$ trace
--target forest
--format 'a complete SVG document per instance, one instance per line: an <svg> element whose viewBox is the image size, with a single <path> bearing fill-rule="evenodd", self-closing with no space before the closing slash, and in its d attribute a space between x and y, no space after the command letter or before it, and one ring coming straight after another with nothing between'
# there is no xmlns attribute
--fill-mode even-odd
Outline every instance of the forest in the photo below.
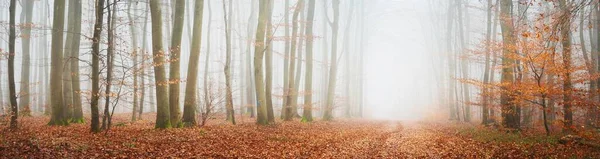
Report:
<svg viewBox="0 0 600 159"><path fill-rule="evenodd" d="M0 158L600 158L600 0L1 0L0 5Z"/></svg>

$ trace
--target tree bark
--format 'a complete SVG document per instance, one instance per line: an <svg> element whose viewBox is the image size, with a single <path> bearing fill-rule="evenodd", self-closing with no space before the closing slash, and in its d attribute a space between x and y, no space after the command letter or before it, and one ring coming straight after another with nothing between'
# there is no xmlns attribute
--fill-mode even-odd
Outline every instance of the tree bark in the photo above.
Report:
<svg viewBox="0 0 600 159"><path fill-rule="evenodd" d="M274 37L273 29L272 18L274 2L273 0L269 0L268 5L267 22L266 37L267 35L266 42L265 68L266 72L266 86L265 90L266 98L267 114L268 122L270 123L274 123L275 121L273 106L272 92L273 78L273 41L273 35Z"/></svg>
<svg viewBox="0 0 600 159"><path fill-rule="evenodd" d="M514 29L513 18L511 14L511 10L513 5L511 0L501 0L500 11L500 18L503 41L502 75L501 79L501 83L506 84L512 84L514 81L514 67L512 67L514 64L513 54L515 54L515 50L511 48L515 47ZM501 96L502 118L502 123L506 128L513 129L519 129L519 122L517 116L517 108L513 105L514 95L509 93L508 91L501 91ZM501 89L509 89L505 87Z"/></svg>
<svg viewBox="0 0 600 159"><path fill-rule="evenodd" d="M266 98L264 78L263 71L263 66L262 68L264 58L265 50L265 29L266 31L268 1L259 1L259 13L254 46L255 53L254 60L254 71L255 85L255 89L257 96L258 101L257 104L257 124L262 125L268 125L268 120L266 104Z"/></svg>
<svg viewBox="0 0 600 159"><path fill-rule="evenodd" d="M337 70L337 50L338 32L339 10L339 6L340 0L333 0L333 14L334 12L333 22L329 23L332 29L332 36L330 64L329 78L328 82L327 101L325 111L323 116L323 120L329 121L333 119L333 113L335 93L336 82Z"/></svg>
<svg viewBox="0 0 600 159"><path fill-rule="evenodd" d="M197 100L197 90L198 66L200 55L200 48L201 44L202 30L203 12L204 0L196 0L194 7L194 15L192 43L189 61L188 66L187 79L187 83L185 92L184 109L183 120L184 126L189 127L196 125L196 109L198 104Z"/></svg>
<svg viewBox="0 0 600 159"><path fill-rule="evenodd" d="M563 118L564 122L564 127L563 131L567 132L571 132L573 124L573 112L572 114L573 98L572 96L573 92L573 87L571 79L571 34L570 30L571 24L571 14L570 9L566 6L568 5L565 0L558 0L559 6L562 12L561 17L560 24L561 42L563 49L563 67L566 71L563 74L563 102L564 100L563 108L564 114Z"/></svg>
<svg viewBox="0 0 600 159"><path fill-rule="evenodd" d="M290 57L289 55L290 60L290 64L288 74L289 78L287 89L288 87L287 102L285 107L286 111L284 120L288 121L292 120L295 115L295 111L297 102L297 90L294 90L295 86L295 78L294 74L296 70L296 52L298 32L298 17L303 7L304 0L298 0L296 8L293 14L292 23L292 35L291 40Z"/></svg>
<svg viewBox="0 0 600 159"><path fill-rule="evenodd" d="M71 122L76 123L83 123L84 121L82 105L81 94L80 96L81 91L79 69L79 54L81 39L81 26L82 16L74 16L77 15L82 15L82 1L73 0L76 1L70 4L74 6L74 14L73 34L74 34L72 43L71 44L71 57L70 61L71 73L70 72L72 89L71 93L73 109L73 114Z"/></svg>
<svg viewBox="0 0 600 159"><path fill-rule="evenodd" d="M63 38L65 6L65 0L56 0L54 3L54 13L52 34L51 59L51 77L50 81L51 87L51 99L52 115L50 120L49 125L68 125L67 109L64 104L63 99L63 84L62 79L63 69Z"/></svg>
<svg viewBox="0 0 600 159"><path fill-rule="evenodd" d="M165 57L166 56L163 50L162 35L162 21L161 15L160 0L150 0L150 10L152 26L152 42L153 60L156 90L157 113L156 120L155 128L159 128L162 129L171 127L170 117L168 89L168 81L166 77L165 66L166 62Z"/></svg>
<svg viewBox="0 0 600 159"><path fill-rule="evenodd" d="M8 67L9 90L9 97L11 108L11 115L10 128L15 130L18 126L18 122L17 119L19 115L18 109L16 92L15 87L14 70L14 59L16 55L15 49L16 29L15 20L16 0L11 0L9 8L10 15L9 30L9 44ZM63 5L64 7L64 0Z"/></svg>
<svg viewBox="0 0 600 159"><path fill-rule="evenodd" d="M313 32L315 8L315 0L309 0L308 7L307 23L306 34L306 64L305 87L305 92L303 114L302 121L309 122L313 121L312 113L313 105L312 99L313 93L312 87L313 69L313 49L314 37Z"/></svg>
<svg viewBox="0 0 600 159"><path fill-rule="evenodd" d="M223 0L223 11L224 15L223 15L225 27L226 41L226 59L225 63L224 72L226 80L226 98L227 120L232 122L232 124L236 125L235 119L235 115L233 105L233 95L231 85L232 85L231 70L231 48L232 50L231 43L231 29L230 29L232 22L231 15L233 15L232 12L232 3L234 3L230 0L229 3L229 14L230 16L228 20L227 13L226 4L226 0Z"/></svg>
<svg viewBox="0 0 600 159"><path fill-rule="evenodd" d="M100 44L101 36L104 11L105 0L98 0L96 7L96 20L94 25L92 51L92 86L91 109L91 131L95 133L100 131L99 114L99 109L98 107L100 94L99 93L99 74L100 76L99 68Z"/></svg>
<svg viewBox="0 0 600 159"><path fill-rule="evenodd" d="M35 0L23 0L24 6L21 14L25 18L25 22L21 22L22 28L20 36L22 40L22 57L21 78L19 98L20 111L22 112L21 116L31 116L30 99L31 99L30 94L30 84L31 56L30 50L31 48L31 29L33 26L32 19L33 15L32 13Z"/></svg>
<svg viewBox="0 0 600 159"><path fill-rule="evenodd" d="M181 121L180 104L180 74L181 44L183 29L184 18L185 8L185 0L176 0L175 3L175 12L174 16L173 29L170 50L171 54L170 56L169 87L169 96L170 116L170 120L174 127L182 127Z"/></svg>

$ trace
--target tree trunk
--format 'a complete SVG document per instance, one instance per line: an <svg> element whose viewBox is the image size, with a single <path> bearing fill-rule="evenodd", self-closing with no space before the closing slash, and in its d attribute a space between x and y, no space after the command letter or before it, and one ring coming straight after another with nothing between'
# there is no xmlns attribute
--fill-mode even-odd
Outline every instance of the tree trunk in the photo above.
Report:
<svg viewBox="0 0 600 159"><path fill-rule="evenodd" d="M515 50L511 48L515 47L514 29L513 18L511 14L511 10L513 5L511 0L501 0L500 11L501 27L503 40L503 44L502 73L501 82L505 84L512 84L514 81L514 67L512 67L514 64L513 54L515 54ZM513 94L511 94L507 91L501 91L501 96L502 118L502 123L506 128L513 129L519 129L519 122L517 116L517 110L512 101L514 100ZM504 89L509 89L507 88L501 88Z"/></svg>
<svg viewBox="0 0 600 159"><path fill-rule="evenodd" d="M209 60L210 60L211 44L211 39L210 41L211 36L212 16L213 13L210 1L207 1L208 11L209 15L208 16L207 37L207 43L206 41L207 47L206 45L207 50L206 54L203 79L204 99L204 107L206 108L206 112L209 112L210 108L210 104L209 80L208 76L210 63ZM204 124L204 121L202 121L202 124Z"/></svg>
<svg viewBox="0 0 600 159"><path fill-rule="evenodd" d="M91 132L100 132L99 117L99 112L98 105L100 95L99 92L99 74L100 76L99 68L100 44L102 28L104 9L105 0L98 0L96 7L96 20L94 26L93 36L92 53L92 86L91 109Z"/></svg>
<svg viewBox="0 0 600 159"><path fill-rule="evenodd" d="M303 113L302 122L309 122L313 121L312 113L313 105L312 99L313 93L312 87L313 65L313 44L314 39L313 32L315 8L315 0L309 0L308 8L306 38L306 64L305 87L305 92Z"/></svg>
<svg viewBox="0 0 600 159"><path fill-rule="evenodd" d="M288 90L289 82L289 74L290 60L293 60L290 56L290 43L289 36L290 38L289 19L289 0L285 0L284 9L284 21L285 25L284 29L285 33L285 45L284 49L285 54L283 59L284 59L283 83L283 96L281 114L280 113L281 119L284 119L287 113L286 112L287 108L286 108L288 101L287 101L289 94L289 88Z"/></svg>
<svg viewBox="0 0 600 159"><path fill-rule="evenodd" d="M52 115L50 120L49 125L68 125L67 109L64 104L63 99L62 75L63 73L63 38L65 6L65 0L56 0L54 3L54 13L52 34L51 59L51 91L52 91L51 95Z"/></svg>
<svg viewBox="0 0 600 159"><path fill-rule="evenodd" d="M338 32L339 10L339 6L340 0L333 0L333 11L334 15L333 22L329 23L332 29L332 36L330 64L329 78L328 82L327 101L325 111L323 116L323 120L329 121L333 119L333 113L335 93L336 82L337 68L337 50Z"/></svg>
<svg viewBox="0 0 600 159"><path fill-rule="evenodd" d="M296 53L298 29L298 17L303 7L304 0L299 0L293 15L292 22L292 35L291 40L290 57L290 64L288 73L288 88L287 103L285 107L286 111L284 120L288 121L292 120L295 115L296 104L297 98L294 99L294 97L297 97L297 90L294 90L295 86L295 76L294 76L296 64L295 65L296 59Z"/></svg>
<svg viewBox="0 0 600 159"><path fill-rule="evenodd" d="M105 97L105 104L103 120L101 129L107 130L110 129L111 124L110 121L110 103L111 105L110 99L111 97L112 77L114 65L114 54L115 50L114 35L114 29L116 18L115 14L117 9L116 6L117 1L113 0L112 7L111 9L110 3L106 6L108 14L107 20L108 19L107 26L108 24L107 33L107 40L108 44L106 61L107 59L107 72L106 76Z"/></svg>
<svg viewBox="0 0 600 159"><path fill-rule="evenodd" d="M202 34L202 30L203 12L204 0L196 0L194 7L194 15L192 43L189 61L188 66L187 79L187 83L185 92L184 109L183 120L184 126L189 127L196 125L196 110L198 103L196 93L197 95L198 70L198 66L200 55L200 47Z"/></svg>
<svg viewBox="0 0 600 159"><path fill-rule="evenodd" d="M256 103L254 102L258 97L252 92L256 90L252 90L257 86L253 85L252 68L251 54L252 42L250 37L253 37L252 32L255 31L254 26L256 26L254 18L256 18L256 8L257 0L252 0L251 3L251 10L250 15L248 20L247 33L247 38L250 40L247 40L246 60L246 80L247 106L247 111L250 115L250 118L253 118L255 116L255 112L254 107Z"/></svg>
<svg viewBox="0 0 600 159"><path fill-rule="evenodd" d="M147 50L149 50L147 47L147 27L148 21L149 15L148 17L148 13L146 10L144 17L144 22L143 29L142 34L143 32L142 43L143 41L142 48L142 54L140 55L142 64L141 69L141 83L140 85L142 89L141 92L141 97L140 101L138 117L141 121L144 110L146 91L146 78L145 80L146 74L146 64ZM147 4L145 9L147 10L149 9L149 5Z"/></svg>
<svg viewBox="0 0 600 159"><path fill-rule="evenodd" d="M487 0L487 18L486 33L485 52L486 50L485 56L484 77L484 87L482 87L482 125L487 125L489 121L489 94L490 96L487 86L488 86L490 82L489 77L490 79L490 57L491 51L490 47L492 39L491 40L492 18L492 9L493 7L492 0Z"/></svg>
<svg viewBox="0 0 600 159"><path fill-rule="evenodd" d="M299 90L302 71L303 53L303 42L304 42L303 38L305 38L305 22L304 24L305 16L304 11L304 7L303 5L300 11L299 26L300 28L297 39L298 41L298 45L296 46L297 50L297 60L296 64L297 64L294 78L294 87L295 93L292 98L294 103L290 105L296 106L292 109L292 114L294 117L301 118L301 117L298 113L298 104ZM303 3L305 3L304 0Z"/></svg>
<svg viewBox="0 0 600 159"><path fill-rule="evenodd" d="M80 15L75 15L76 10L75 5L76 1L70 0L68 10L68 20L67 25L66 39L64 47L64 51L63 55L65 63L70 64L74 57L71 57L73 49L72 46L74 36L80 36L74 34L75 20L75 16L82 16ZM64 67L62 76L63 90L63 97L64 103L67 109L67 118L70 119L72 118L74 112L73 107L72 89L71 72L71 67Z"/></svg>
<svg viewBox="0 0 600 159"><path fill-rule="evenodd" d="M232 50L231 43L231 29L230 29L232 22L231 15L233 15L232 12L232 3L234 3L230 0L229 5L229 14L230 16L228 20L227 13L226 4L226 0L223 0L223 11L224 15L223 15L225 27L226 41L226 58L224 72L226 80L226 98L227 120L232 122L232 124L236 125L235 119L235 115L233 105L233 95L231 85L232 85L231 70L231 48Z"/></svg>
<svg viewBox="0 0 600 159"><path fill-rule="evenodd" d="M274 123L275 121L273 109L272 93L272 89L273 81L272 83L273 75L273 59L272 61L273 53L273 46L272 48L273 42L272 43L273 37L273 27L272 20L273 4L273 0L268 0L267 26L266 33L267 39L265 45L266 45L265 68L266 66L266 89L265 87L267 114L268 122L270 123Z"/></svg>
<svg viewBox="0 0 600 159"><path fill-rule="evenodd" d="M16 92L15 87L14 70L14 59L16 55L15 49L16 29L15 20L16 0L11 0L9 10L10 14L9 35L9 44L8 67L9 90L9 97L11 108L12 113L11 114L10 128L15 130L18 126L17 119L19 115L18 109ZM60 1L56 5L60 5ZM63 2L63 8L64 6L64 0ZM59 9L61 8L56 8Z"/></svg>
<svg viewBox="0 0 600 159"><path fill-rule="evenodd" d="M162 35L162 23L160 3L159 0L150 0L150 7L152 27L152 42L153 60L156 90L157 114L155 127L163 129L171 127L170 117L168 89L168 81L166 77L165 66L166 62L165 57L166 56L163 50Z"/></svg>
<svg viewBox="0 0 600 159"><path fill-rule="evenodd" d="M33 26L32 19L33 15L32 13L35 0L23 0L24 6L21 15L25 18L25 22L21 22L22 28L20 36L22 40L22 51L23 55L22 57L21 78L19 98L20 111L22 112L21 116L31 116L30 99L30 84L31 56L30 50L31 48L31 29Z"/></svg>
<svg viewBox="0 0 600 159"><path fill-rule="evenodd" d="M81 92L79 69L79 54L81 38L80 33L81 35L81 26L82 16L74 16L73 33L74 34L72 43L71 44L71 57L70 61L71 73L70 72L71 77L71 81L70 85L72 85L72 91L70 92L72 95L73 114L71 122L76 123L83 123L84 121L81 96L80 94ZM82 15L82 2L75 0L74 4L72 3L70 4L74 5L74 15Z"/></svg>
<svg viewBox="0 0 600 159"><path fill-rule="evenodd" d="M255 89L258 98L257 107L257 124L262 125L268 125L268 120L266 104L266 98L263 70L263 66L262 68L264 58L265 50L265 29L266 31L268 1L259 1L259 13L256 32L254 47L255 52L254 61L254 67Z"/></svg>
<svg viewBox="0 0 600 159"><path fill-rule="evenodd" d="M132 8L132 2L131 0L128 4L128 19L130 28L130 32L132 40L131 45L133 49L132 50L131 54L133 61L133 79L133 104L131 120L132 122L137 120L136 115L137 115L138 103L138 95L139 97L138 90L139 90L138 79L139 68L137 46L137 39L136 24L134 19L133 18L134 13L135 15L135 10L137 10L137 8Z"/></svg>
<svg viewBox="0 0 600 159"><path fill-rule="evenodd" d="M572 95L573 93L573 87L571 79L571 34L570 30L571 24L571 14L569 9L566 4L565 0L558 0L559 6L562 12L562 19L558 22L560 22L561 41L563 49L563 67L566 71L563 74L563 92L564 90L563 96L564 106L563 104L564 112L564 127L563 131L570 132L572 128L573 124L573 115L572 111L573 99Z"/></svg>
<svg viewBox="0 0 600 159"><path fill-rule="evenodd" d="M185 8L185 1L181 0L177 0L175 3L175 12L173 24L173 29L170 50L171 54L170 56L169 87L169 95L170 117L170 121L174 127L180 127L182 126L180 122L181 118L180 107L180 74L181 44L183 28Z"/></svg>

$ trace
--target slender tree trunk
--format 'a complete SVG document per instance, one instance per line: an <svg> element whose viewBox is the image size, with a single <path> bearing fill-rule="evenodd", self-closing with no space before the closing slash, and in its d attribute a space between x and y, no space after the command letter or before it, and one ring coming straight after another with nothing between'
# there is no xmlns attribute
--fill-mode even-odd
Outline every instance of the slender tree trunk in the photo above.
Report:
<svg viewBox="0 0 600 159"><path fill-rule="evenodd" d="M226 80L226 98L227 120L232 122L232 124L236 125L235 119L235 115L233 105L233 95L231 85L232 85L231 72L231 48L232 50L231 43L231 29L230 29L232 22L231 15L234 15L231 13L232 9L232 3L234 3L230 0L229 5L229 19L228 21L226 5L226 0L223 0L223 11L224 15L223 15L225 27L226 43L226 58L224 72Z"/></svg>
<svg viewBox="0 0 600 159"><path fill-rule="evenodd" d="M294 101L294 97L297 97L297 92L299 91L295 90L294 91L295 85L295 78L294 76L296 64L295 65L296 59L296 52L298 32L298 17L302 9L304 4L304 0L299 0L293 15L292 22L292 35L291 39L290 58L290 65L288 73L288 80L289 78L288 85L288 90L289 92L287 96L287 105L285 106L286 110L285 120L288 121L292 120L295 115L294 113L295 113L294 109L296 109L296 105L297 98Z"/></svg>
<svg viewBox="0 0 600 159"><path fill-rule="evenodd" d="M284 119L287 113L286 113L288 102L289 91L288 87L289 83L289 74L290 60L293 60L290 56L290 42L289 15L289 0L285 0L284 9L284 17L285 29L284 27L285 35L285 46L284 50L285 54L283 59L284 59L283 83L283 97L281 113L281 119Z"/></svg>
<svg viewBox="0 0 600 159"><path fill-rule="evenodd" d="M9 10L10 14L9 31L9 45L8 66L9 92L10 96L9 97L11 108L11 115L10 128L15 130L18 126L18 122L17 119L19 115L18 109L16 92L15 87L14 70L14 59L16 55L15 49L16 29L15 20L16 4L16 0L11 0ZM59 3L54 5L60 5L60 0ZM64 6L64 0L63 2L63 8Z"/></svg>
<svg viewBox="0 0 600 159"><path fill-rule="evenodd" d="M148 21L149 15L148 17L148 13L146 10L144 17L144 22L142 34L142 43L143 41L142 48L142 54L140 55L142 64L141 69L141 83L140 85L142 89L141 92L141 97L140 101L138 117L141 121L142 115L144 111L145 99L146 93L146 81L145 77L147 76L146 71L147 67L146 64L147 50L149 50L147 47L147 27ZM149 4L147 4L145 9L148 10L149 8Z"/></svg>
<svg viewBox="0 0 600 159"><path fill-rule="evenodd" d="M560 20L561 34L561 41L563 48L563 66L566 71L563 74L563 92L564 90L563 96L564 106L563 104L564 112L564 127L563 131L570 132L573 125L573 115L572 111L573 99L572 95L573 93L573 87L571 79L571 30L570 32L571 24L571 14L569 9L565 0L558 0L559 6L562 12L562 19Z"/></svg>
<svg viewBox="0 0 600 159"><path fill-rule="evenodd" d="M70 63L71 71L70 76L71 74L71 79L72 91L70 92L72 95L73 114L71 122L76 123L83 123L84 121L81 96L80 94L81 92L79 69L79 53L81 41L81 26L82 16L74 16L74 22L73 27L74 25L73 34L74 34L72 43L71 44L71 55ZM74 15L82 15L82 2L75 0L74 4Z"/></svg>
<svg viewBox="0 0 600 159"><path fill-rule="evenodd" d="M252 68L251 52L252 44L251 38L253 33L254 30L255 32L254 26L256 26L255 22L256 14L256 8L257 0L252 0L251 3L251 10L250 15L248 20L247 33L247 39L248 37L247 43L246 66L247 70L246 71L246 78L247 78L246 82L247 104L247 111L250 115L250 118L253 118L255 115L254 107L256 103L252 102L255 101L258 97L252 92L256 90L252 90L257 86L253 85Z"/></svg>
<svg viewBox="0 0 600 159"><path fill-rule="evenodd" d="M514 67L512 67L514 64L513 54L515 54L515 50L512 48L515 46L514 29L513 18L511 14L511 10L513 5L511 0L501 0L500 11L501 26L503 41L503 46L502 71L502 75L501 82L507 84L512 84L514 81ZM519 129L519 122L516 117L517 113L517 110L512 101L514 100L513 94L511 94L507 91L501 91L501 96L502 118L502 123L506 128L513 129ZM507 87L502 89L508 89Z"/></svg>
<svg viewBox="0 0 600 159"><path fill-rule="evenodd" d="M325 111L323 116L323 120L329 121L333 119L333 113L335 93L336 82L337 70L337 50L338 32L339 10L339 6L340 0L333 0L333 11L334 15L333 18L333 22L329 23L332 29L332 36L330 64L329 78L328 82L327 101Z"/></svg>
<svg viewBox="0 0 600 159"><path fill-rule="evenodd" d="M198 105L197 93L198 71L198 66L200 55L200 47L202 34L202 30L203 12L204 0L196 0L194 7L194 15L192 43L189 61L188 66L187 79L187 83L185 92L184 109L183 120L184 126L189 127L196 125L196 109Z"/></svg>
<svg viewBox="0 0 600 159"><path fill-rule="evenodd" d="M453 21L454 9L454 1L449 1L448 11L447 16L447 26L448 30L446 32L446 48L448 64L449 83L448 88L448 103L450 116L450 120L457 120L459 116L456 116L458 110L455 109L456 102L454 97L455 95L455 90L456 84L454 70L455 65L454 56L452 52L452 37L453 25L454 19Z"/></svg>
<svg viewBox="0 0 600 159"><path fill-rule="evenodd" d="M54 13L52 34L51 59L51 79L50 77L51 91L52 115L50 120L49 125L68 125L67 110L64 104L63 99L62 76L63 72L62 68L63 64L63 38L65 6L65 0L56 0L54 3Z"/></svg>
<svg viewBox="0 0 600 159"><path fill-rule="evenodd" d="M262 125L267 125L268 121L266 103L266 98L264 78L262 65L263 65L265 50L265 29L266 31L268 1L259 1L259 13L256 32L254 47L255 52L254 61L254 67L255 89L258 98L257 107L257 124Z"/></svg>
<svg viewBox="0 0 600 159"><path fill-rule="evenodd" d="M306 64L305 87L305 92L303 114L302 121L309 122L313 121L312 113L313 105L312 99L313 93L312 87L313 71L313 44L314 39L313 32L315 8L315 0L309 0L308 7L306 38Z"/></svg>
<svg viewBox="0 0 600 159"><path fill-rule="evenodd" d="M345 107L344 116L348 118L351 116L351 109L352 107L350 102L351 98L350 91L350 48L349 44L350 36L350 28L352 23L354 12L354 8L353 6L349 6L348 19L346 22L346 27L344 30L343 48L342 55L339 56L344 56L346 66L345 67L346 80L345 85L346 88L347 102ZM349 1L350 5L354 3L354 1ZM345 57L344 55L343 53L345 53Z"/></svg>
<svg viewBox="0 0 600 159"><path fill-rule="evenodd" d="M81 16L79 15L75 15L76 10L75 5L76 1L70 0L68 8L68 20L67 25L66 40L64 46L64 51L63 55L65 63L70 64L73 57L71 57L73 49L72 46L74 36L80 36L74 34L75 24L75 16ZM72 118L74 112L73 107L73 103L72 92L71 67L64 67L62 76L63 90L63 97L64 103L67 109L67 118L70 119Z"/></svg>
<svg viewBox="0 0 600 159"><path fill-rule="evenodd" d="M273 27L272 20L273 4L273 0L268 0L268 4L267 23L266 35L267 33L266 48L265 64L266 70L266 86L265 90L266 96L267 116L269 124L270 123L274 123L275 121L273 109L272 93L272 89L273 81L272 83L273 75L273 46L272 48L273 42L272 43L273 37Z"/></svg>
<svg viewBox="0 0 600 159"><path fill-rule="evenodd" d="M24 6L21 14L25 18L25 22L21 22L22 28L20 36L22 40L22 52L23 56L22 57L21 78L19 98L20 112L21 110L23 116L31 116L30 98L30 81L31 59L31 55L30 51L31 47L31 29L33 26L32 19L33 15L32 13L35 0L23 0Z"/></svg>
<svg viewBox="0 0 600 159"><path fill-rule="evenodd" d="M172 39L170 48L171 56L170 54L169 88L169 92L170 120L174 127L180 127L182 126L180 122L181 118L180 107L180 72L181 44L183 29L184 18L185 8L185 0L176 0L175 3L175 11L173 25Z"/></svg>
<svg viewBox="0 0 600 159"><path fill-rule="evenodd" d="M135 13L136 8L133 8L132 3L133 5L133 1L129 1L128 6L128 19L130 28L130 32L132 40L131 45L133 49L131 53L131 54L133 61L133 71L134 69L133 76L133 105L132 112L131 121L135 121L137 120L136 115L137 115L138 103L138 96L139 96L138 92L139 88L138 81L138 75L139 71L138 67L139 63L138 64L137 39L136 24L134 18L133 20L133 16Z"/></svg>
<svg viewBox="0 0 600 159"><path fill-rule="evenodd" d="M165 57L166 56L163 50L162 35L162 21L161 15L160 0L150 0L150 7L152 27L152 42L153 60L156 90L157 114L155 127L163 129L171 127L170 117L168 89L168 81L166 77L165 66L166 62Z"/></svg>
<svg viewBox="0 0 600 159"><path fill-rule="evenodd" d="M111 124L110 121L110 104L111 104L110 100L111 96L112 78L114 63L114 54L115 50L114 35L114 29L116 17L115 13L116 13L117 8L115 7L117 2L116 0L113 0L112 7L111 9L110 3L106 6L108 14L107 20L108 19L107 26L108 24L107 32L108 36L107 37L108 44L107 53L107 72L106 76L105 97L105 104L103 120L101 129L107 130L110 129Z"/></svg>
<svg viewBox="0 0 600 159"><path fill-rule="evenodd" d="M92 86L91 109L91 132L100 132L99 117L99 113L98 104L100 95L99 92L99 74L100 76L99 67L99 61L100 51L99 49L101 37L104 9L105 0L98 0L96 7L96 20L94 26L93 36L92 53Z"/></svg>
<svg viewBox="0 0 600 159"><path fill-rule="evenodd" d="M300 28L297 39L298 41L298 45L296 46L297 50L297 60L296 64L297 64L294 78L294 87L295 93L292 98L294 103L292 105L296 107L292 109L293 113L291 114L295 117L300 118L302 117L298 114L298 104L299 90L302 71L303 53L303 42L304 42L303 38L305 38L305 21L304 23L305 18L304 9L304 5L300 11L299 26Z"/></svg>
<svg viewBox="0 0 600 159"><path fill-rule="evenodd" d="M489 100L488 98L490 94L489 93L487 86L488 86L490 82L489 77L490 79L490 57L491 51L490 47L491 43L492 16L492 9L493 7L492 0L487 0L487 16L486 35L485 52L486 50L485 56L484 77L484 87L482 87L482 125L487 125L489 121Z"/></svg>
<svg viewBox="0 0 600 159"><path fill-rule="evenodd" d="M213 13L210 1L207 1L208 11L209 15L208 16L208 18L207 39L207 47L206 45L207 50L206 54L203 79L204 95L204 105L206 109L206 113L210 111L210 104L209 80L208 76L210 63L209 60L210 60L211 44L211 39L210 41L211 36L212 16ZM204 124L204 120L203 123L201 124Z"/></svg>

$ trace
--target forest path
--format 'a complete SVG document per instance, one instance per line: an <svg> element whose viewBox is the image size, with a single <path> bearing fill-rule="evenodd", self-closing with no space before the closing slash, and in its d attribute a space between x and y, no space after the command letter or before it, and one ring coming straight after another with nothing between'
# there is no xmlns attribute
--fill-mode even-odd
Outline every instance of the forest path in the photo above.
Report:
<svg viewBox="0 0 600 159"><path fill-rule="evenodd" d="M381 121L353 119L344 119L331 122L318 121L307 123L296 121L285 122L279 121L275 125L259 126L254 123L254 119L248 118L239 121L238 125L231 125L220 119L211 120L209 125L204 127L156 130L152 120L143 120L131 123L127 115L118 115L114 126L108 133L93 134L89 133L89 124L74 124L64 127L47 126L48 117L23 118L21 128L14 132L8 131L4 125L0 125L0 158L126 158L130 157L141 158L188 158L192 157L203 158L529 158L533 156L555 158L582 158L590 156L600 156L600 150L595 150L579 145L512 143L514 142L479 141L465 134L464 131L485 132L473 126L448 123ZM147 114L143 119L152 119L153 114Z"/></svg>

